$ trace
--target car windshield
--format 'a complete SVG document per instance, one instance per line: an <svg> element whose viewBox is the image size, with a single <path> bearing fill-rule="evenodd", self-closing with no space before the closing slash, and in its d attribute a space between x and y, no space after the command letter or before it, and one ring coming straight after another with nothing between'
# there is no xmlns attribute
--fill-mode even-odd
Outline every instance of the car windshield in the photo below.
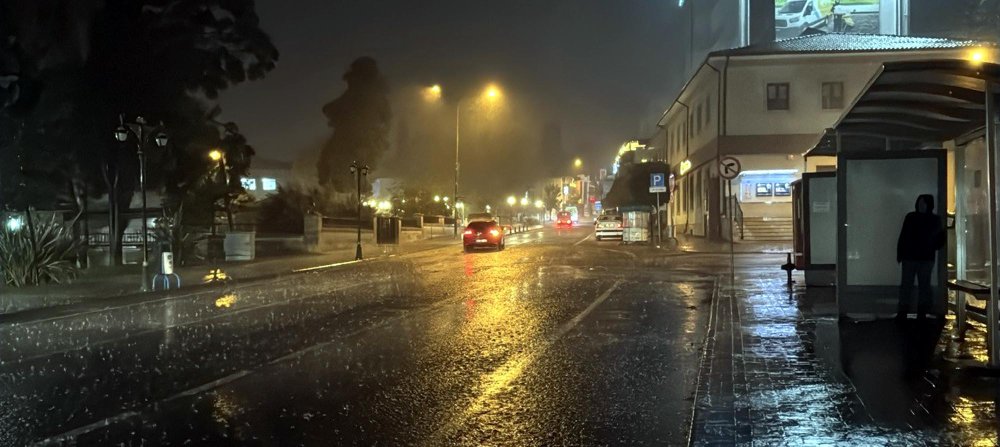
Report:
<svg viewBox="0 0 1000 447"><path fill-rule="evenodd" d="M806 0L791 0L786 3L779 11L779 13L786 14L791 14L798 13L802 12L807 2Z"/></svg>
<svg viewBox="0 0 1000 447"><path fill-rule="evenodd" d="M490 229L496 228L497 224L494 222L473 222L468 225L467 229L468 228L477 231L487 231Z"/></svg>

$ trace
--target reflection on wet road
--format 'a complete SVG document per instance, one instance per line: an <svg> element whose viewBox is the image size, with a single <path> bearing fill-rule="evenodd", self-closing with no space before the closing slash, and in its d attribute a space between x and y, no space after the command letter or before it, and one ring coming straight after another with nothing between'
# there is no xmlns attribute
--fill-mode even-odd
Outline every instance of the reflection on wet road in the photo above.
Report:
<svg viewBox="0 0 1000 447"><path fill-rule="evenodd" d="M685 442L699 355L714 278L641 266L627 248L586 240L590 227L564 231L544 230L510 237L507 251L462 254L459 246L289 276L260 284L245 284L148 303L13 325L0 329L0 383L6 396L0 407L0 444L15 445L42 440L109 445L143 439L152 444L253 445L417 444L422 445L513 445L642 443L657 444Z"/></svg>

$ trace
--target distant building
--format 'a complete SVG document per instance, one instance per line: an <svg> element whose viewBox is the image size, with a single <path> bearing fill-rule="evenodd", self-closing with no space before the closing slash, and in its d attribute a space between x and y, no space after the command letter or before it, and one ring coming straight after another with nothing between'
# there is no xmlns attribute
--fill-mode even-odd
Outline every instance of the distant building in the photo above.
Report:
<svg viewBox="0 0 1000 447"><path fill-rule="evenodd" d="M833 162L822 157L810 158L810 166L805 166L802 155L813 147L853 101L885 61L927 59L969 59L974 52L987 61L998 60L996 46L974 41L877 35L818 34L711 53L659 120L659 131L648 140L667 161L678 187L670 208L677 232L701 236L722 237L728 235L727 203L732 203L733 216L741 215L743 224L762 226L760 233L773 238L790 240L791 199L788 185L806 170L818 170L822 164ZM742 174L732 181L733 196L727 196L717 168L719 159L725 156L735 156L742 163Z"/></svg>
<svg viewBox="0 0 1000 447"><path fill-rule="evenodd" d="M241 178L242 185L247 192L256 199L262 199L271 194L276 193L279 187L287 188L297 184L294 177L292 169L293 163L270 159L256 157L252 159L250 168L247 174Z"/></svg>

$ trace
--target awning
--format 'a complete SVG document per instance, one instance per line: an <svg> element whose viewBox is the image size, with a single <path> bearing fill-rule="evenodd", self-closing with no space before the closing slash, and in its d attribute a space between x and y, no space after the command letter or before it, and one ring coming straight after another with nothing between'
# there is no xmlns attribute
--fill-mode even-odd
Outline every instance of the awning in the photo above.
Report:
<svg viewBox="0 0 1000 447"><path fill-rule="evenodd" d="M966 60L929 60L886 63L851 107L839 120L834 129L842 136L856 136L915 142L943 142L984 129L986 82L997 83L1000 78L1000 65Z"/></svg>

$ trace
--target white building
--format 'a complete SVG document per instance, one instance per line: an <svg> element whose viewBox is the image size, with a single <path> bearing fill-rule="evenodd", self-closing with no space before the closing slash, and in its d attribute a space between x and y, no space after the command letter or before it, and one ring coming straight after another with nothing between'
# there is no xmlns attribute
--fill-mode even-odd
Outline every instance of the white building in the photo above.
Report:
<svg viewBox="0 0 1000 447"><path fill-rule="evenodd" d="M279 187L290 187L296 184L292 170L292 164L293 163L257 157L252 159L250 168L248 173L241 178L242 185L246 191L256 199L260 200L271 194L276 193Z"/></svg>
<svg viewBox="0 0 1000 447"><path fill-rule="evenodd" d="M657 133L648 140L651 146L662 147L677 186L670 210L675 233L728 238L727 203L731 203L737 221L736 238L743 231L746 239L791 240L791 199L788 185L807 169L801 155L816 145L826 129L832 127L885 61L935 59L968 59L971 53L984 51L985 44L972 41L880 35L818 34L711 53L659 120ZM733 198L726 194L717 167L719 159L734 155L742 164L742 174L732 182ZM826 169L823 158L810 158L810 170ZM990 46L988 58L995 61L995 49Z"/></svg>

